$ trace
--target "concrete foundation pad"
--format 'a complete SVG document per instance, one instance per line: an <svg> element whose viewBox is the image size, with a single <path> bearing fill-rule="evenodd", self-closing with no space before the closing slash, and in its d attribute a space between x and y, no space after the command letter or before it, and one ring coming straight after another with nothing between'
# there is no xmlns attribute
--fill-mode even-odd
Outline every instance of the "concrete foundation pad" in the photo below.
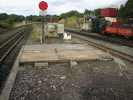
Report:
<svg viewBox="0 0 133 100"><path fill-rule="evenodd" d="M80 45L78 44L74 45L68 44L63 45L65 44L58 45L60 44L56 45L44 45L40 46L36 45L39 47L37 47L34 45L25 46L20 61L20 63L25 63L42 62L61 62L78 61L88 61L102 59L113 59L110 55L99 50L96 50L89 47L85 45L81 44ZM56 47L57 49L57 53L54 48ZM30 48L28 47L35 47L34 49ZM46 49L42 49L42 47L48 48Z"/></svg>
<svg viewBox="0 0 133 100"><path fill-rule="evenodd" d="M58 50L85 50L92 49L92 48L82 44L47 44L45 45L25 45L24 48L25 51L51 51L55 50L56 47L57 49Z"/></svg>

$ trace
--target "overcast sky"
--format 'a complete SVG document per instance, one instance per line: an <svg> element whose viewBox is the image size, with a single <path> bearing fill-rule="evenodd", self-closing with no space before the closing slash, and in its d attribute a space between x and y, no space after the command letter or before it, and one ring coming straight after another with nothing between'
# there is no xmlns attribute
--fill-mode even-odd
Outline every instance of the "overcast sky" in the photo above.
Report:
<svg viewBox="0 0 133 100"><path fill-rule="evenodd" d="M124 4L128 1L126 0L46 0L44 1L48 3L48 9L46 10L48 14L54 15L57 14L55 15L60 15L61 13L65 13L72 10L76 10L81 13L82 13L86 10L84 9L93 10L104 6L111 5L116 5L121 6L119 5ZM40 4L38 3L44 0L0 0L0 13L14 14L27 16L32 15L39 15L39 12L40 10L38 6Z"/></svg>

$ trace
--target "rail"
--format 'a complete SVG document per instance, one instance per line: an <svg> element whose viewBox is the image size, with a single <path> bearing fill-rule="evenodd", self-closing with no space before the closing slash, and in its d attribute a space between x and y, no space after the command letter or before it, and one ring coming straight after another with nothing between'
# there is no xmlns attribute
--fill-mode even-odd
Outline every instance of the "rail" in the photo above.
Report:
<svg viewBox="0 0 133 100"><path fill-rule="evenodd" d="M11 53L11 51L16 45L24 36L28 31L29 31L30 27L29 25L28 27L24 29L24 30L20 32L10 39L5 42L5 43L0 46L0 53L1 51L0 56L0 65L2 63L5 58L9 53L10 51Z"/></svg>
<svg viewBox="0 0 133 100"><path fill-rule="evenodd" d="M112 54L126 60L132 62L133 64L133 56L122 52L120 51L118 51L114 49L110 48L100 44L93 42L83 38L80 36L75 35L71 34L69 34L73 37L79 39L87 44L102 50L110 53L111 54Z"/></svg>
<svg viewBox="0 0 133 100"><path fill-rule="evenodd" d="M31 24L27 24L27 25L20 26L18 27L14 27L9 29L5 29L0 31L0 34L4 34L3 33L11 31L16 29L19 28L29 25Z"/></svg>

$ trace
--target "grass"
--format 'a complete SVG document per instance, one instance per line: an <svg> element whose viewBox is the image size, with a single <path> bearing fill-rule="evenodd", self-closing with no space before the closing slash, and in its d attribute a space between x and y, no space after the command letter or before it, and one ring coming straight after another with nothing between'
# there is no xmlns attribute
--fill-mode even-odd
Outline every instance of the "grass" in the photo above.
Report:
<svg viewBox="0 0 133 100"><path fill-rule="evenodd" d="M66 27L77 28L77 24L79 17L73 16L74 17L70 17L66 19L62 19L57 23L61 24L64 24L65 26ZM83 21L83 18L81 18L81 21Z"/></svg>
<svg viewBox="0 0 133 100"><path fill-rule="evenodd" d="M28 22L25 24L22 22L18 22L20 23L15 23L13 26L13 27L17 27L29 24L42 23L40 22Z"/></svg>
<svg viewBox="0 0 133 100"><path fill-rule="evenodd" d="M25 25L25 24L21 22L22 23L16 23L12 26L14 27L17 27Z"/></svg>
<svg viewBox="0 0 133 100"><path fill-rule="evenodd" d="M36 42L40 41L40 37L42 36L42 29L40 28L34 28L33 33L30 37L32 40L32 41Z"/></svg>

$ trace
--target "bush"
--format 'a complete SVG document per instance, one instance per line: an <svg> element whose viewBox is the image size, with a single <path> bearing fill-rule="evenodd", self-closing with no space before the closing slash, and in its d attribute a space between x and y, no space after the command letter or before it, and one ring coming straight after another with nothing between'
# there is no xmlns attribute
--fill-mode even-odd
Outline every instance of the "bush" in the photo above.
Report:
<svg viewBox="0 0 133 100"><path fill-rule="evenodd" d="M0 27L3 28L7 28L5 29L9 28L9 24L7 23L2 22L4 21L0 21Z"/></svg>
<svg viewBox="0 0 133 100"><path fill-rule="evenodd" d="M66 19L65 24L66 27L77 28L77 24L79 17L73 16L74 17L70 17Z"/></svg>
<svg viewBox="0 0 133 100"><path fill-rule="evenodd" d="M61 24L65 24L65 19L62 19L57 23Z"/></svg>
<svg viewBox="0 0 133 100"><path fill-rule="evenodd" d="M79 19L79 17L73 16L74 17L64 18L66 19L62 19L57 23L60 24L64 24L65 26L66 27L77 28L77 24ZM80 17L80 22L83 22L84 18L83 16L81 19Z"/></svg>

